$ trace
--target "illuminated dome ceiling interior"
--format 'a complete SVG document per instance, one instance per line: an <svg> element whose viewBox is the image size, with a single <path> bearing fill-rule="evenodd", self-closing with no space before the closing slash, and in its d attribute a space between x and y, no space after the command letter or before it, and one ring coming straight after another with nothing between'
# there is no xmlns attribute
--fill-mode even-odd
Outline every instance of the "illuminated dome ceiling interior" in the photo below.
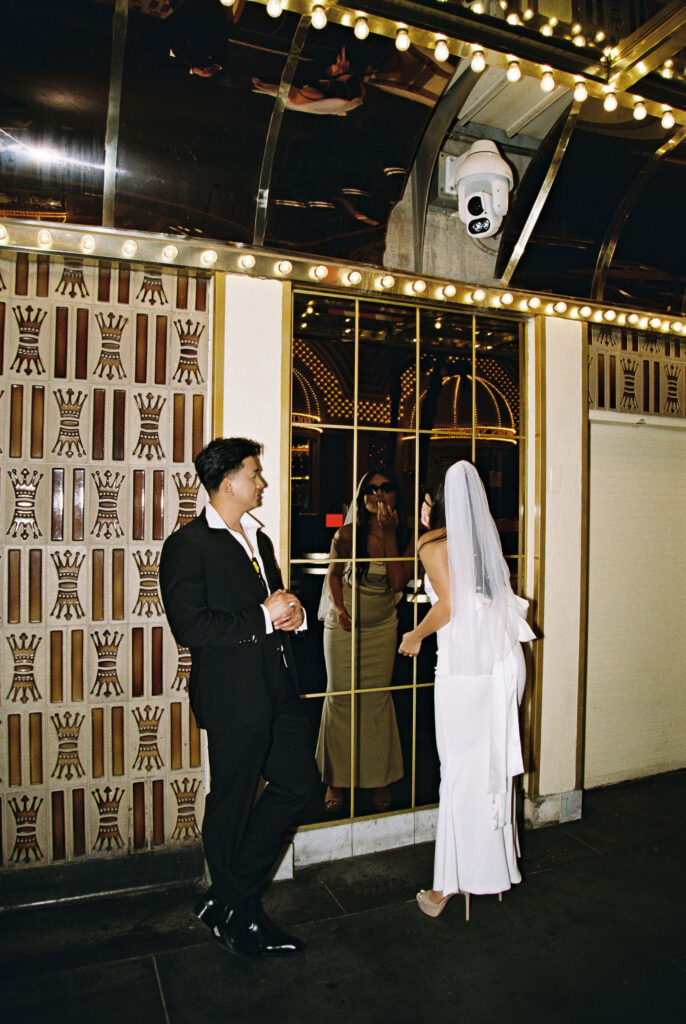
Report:
<svg viewBox="0 0 686 1024"><path fill-rule="evenodd" d="M359 9L325 4L328 24L314 28L310 0L270 1L271 18L262 2L207 0L28 0L4 4L0 96L0 215L239 242L327 258L383 265L388 218L412 183L415 251L407 255L407 270L431 241L424 224L434 199L437 158L444 147L465 147L475 139L492 138L515 169L515 189L502 230L491 240L496 279L509 286L684 313L685 277L682 252L686 223L683 196L686 158L685 3L638 0L631 4L555 0L521 3L376 0L365 7L371 32L361 40L352 31ZM409 47L399 50L394 38L399 25L408 25ZM618 109L607 111L602 101L610 87L617 93ZM475 71L471 59L478 46L485 53L485 71ZM547 67L556 76L550 93L540 88ZM521 66L521 81L507 78L514 55ZM574 99L575 80L588 85L588 99ZM434 46L443 35L451 44L441 60ZM634 117L636 100L644 101L645 117Z"/></svg>

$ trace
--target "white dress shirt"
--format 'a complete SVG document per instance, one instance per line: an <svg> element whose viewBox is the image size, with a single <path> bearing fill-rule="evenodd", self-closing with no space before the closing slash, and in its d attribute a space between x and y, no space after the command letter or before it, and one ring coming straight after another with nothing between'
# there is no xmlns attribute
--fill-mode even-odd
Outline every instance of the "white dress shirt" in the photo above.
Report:
<svg viewBox="0 0 686 1024"><path fill-rule="evenodd" d="M257 561L267 592L271 593L267 579L265 568L261 558L257 541L257 534L259 527L257 520L248 512L241 517L240 523L244 533L230 529L216 509L208 502L205 506L205 513L208 526L213 529L225 529L240 543L251 562L253 558ZM274 629L268 610L263 603L261 607L264 613L266 630L267 634L273 633Z"/></svg>

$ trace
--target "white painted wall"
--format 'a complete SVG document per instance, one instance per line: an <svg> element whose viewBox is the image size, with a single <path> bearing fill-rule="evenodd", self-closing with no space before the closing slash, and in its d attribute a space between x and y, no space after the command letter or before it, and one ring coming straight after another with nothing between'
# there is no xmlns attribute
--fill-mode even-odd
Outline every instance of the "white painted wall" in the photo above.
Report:
<svg viewBox="0 0 686 1024"><path fill-rule="evenodd" d="M631 423L626 415L605 416L591 422L588 660L585 766L585 786L593 787L686 766L686 546L682 529L686 518L686 423L682 429Z"/></svg>
<svg viewBox="0 0 686 1024"><path fill-rule="evenodd" d="M265 444L262 461L267 484L259 516L275 546L282 566L285 571L288 538L289 436L291 298L290 285L277 281L227 275L225 296L226 306L224 350L223 436L247 436Z"/></svg>

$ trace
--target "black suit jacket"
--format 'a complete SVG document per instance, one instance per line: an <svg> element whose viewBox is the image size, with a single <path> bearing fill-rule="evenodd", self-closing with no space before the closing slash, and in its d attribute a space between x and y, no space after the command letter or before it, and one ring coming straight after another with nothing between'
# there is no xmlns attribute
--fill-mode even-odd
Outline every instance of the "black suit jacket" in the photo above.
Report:
<svg viewBox="0 0 686 1024"><path fill-rule="evenodd" d="M268 634L261 604L267 596L245 550L228 530L210 528L203 511L198 517L167 538L163 546L159 574L162 598L171 630L178 643L190 649L192 658L189 692L191 704L198 725L204 729L231 731L242 730L271 716L276 680L284 662L297 684L288 634L278 631ZM259 530L257 540L270 591L283 586L270 539Z"/></svg>

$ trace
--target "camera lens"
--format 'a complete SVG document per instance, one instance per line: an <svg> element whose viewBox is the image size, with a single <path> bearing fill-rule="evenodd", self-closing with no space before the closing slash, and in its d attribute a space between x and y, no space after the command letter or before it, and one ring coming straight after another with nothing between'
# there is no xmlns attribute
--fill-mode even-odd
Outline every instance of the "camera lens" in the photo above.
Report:
<svg viewBox="0 0 686 1024"><path fill-rule="evenodd" d="M481 218L470 221L468 225L468 231L470 235L479 235L488 232L491 226L490 220L486 216Z"/></svg>
<svg viewBox="0 0 686 1024"><path fill-rule="evenodd" d="M470 214L474 216L478 216L484 213L484 209L481 198L480 196L476 195L468 199L467 208Z"/></svg>

